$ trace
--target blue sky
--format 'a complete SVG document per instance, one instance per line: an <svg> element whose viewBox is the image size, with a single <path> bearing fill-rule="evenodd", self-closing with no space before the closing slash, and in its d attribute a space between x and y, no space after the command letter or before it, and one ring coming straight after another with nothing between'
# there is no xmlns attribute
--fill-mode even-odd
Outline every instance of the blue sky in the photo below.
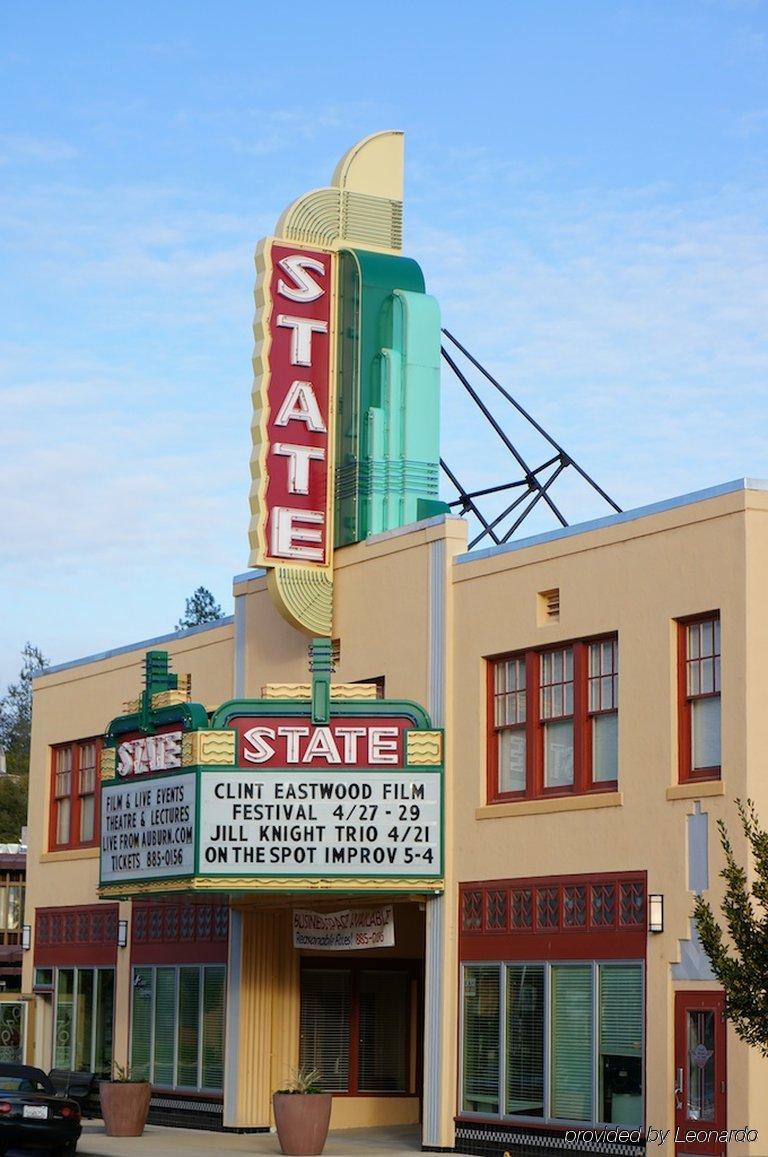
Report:
<svg viewBox="0 0 768 1157"><path fill-rule="evenodd" d="M743 475L768 476L768 347L768 14L763 0L419 2L266 5L256 0L4 3L0 13L0 472L4 514L0 559L0 688L15 674L26 638L57 662L170 630L194 586L205 584L229 610L231 575L246 568L253 248L291 198L328 180L336 160L357 138L386 127L406 130L406 252L420 260L445 322L626 508ZM457 393L445 382L444 455L468 483L503 481L508 465L466 417ZM568 486L564 504L571 521L605 512L600 502Z"/></svg>

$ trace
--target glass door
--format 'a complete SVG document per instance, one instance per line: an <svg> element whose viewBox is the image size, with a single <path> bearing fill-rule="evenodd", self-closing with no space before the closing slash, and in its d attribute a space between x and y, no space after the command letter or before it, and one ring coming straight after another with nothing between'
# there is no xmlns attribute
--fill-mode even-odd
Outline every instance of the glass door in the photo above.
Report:
<svg viewBox="0 0 768 1157"><path fill-rule="evenodd" d="M703 1155L707 1157L725 1157L725 1145L717 1139L717 1134L726 1130L726 1094L724 994L720 992L685 991L675 993L675 1091L676 1157Z"/></svg>

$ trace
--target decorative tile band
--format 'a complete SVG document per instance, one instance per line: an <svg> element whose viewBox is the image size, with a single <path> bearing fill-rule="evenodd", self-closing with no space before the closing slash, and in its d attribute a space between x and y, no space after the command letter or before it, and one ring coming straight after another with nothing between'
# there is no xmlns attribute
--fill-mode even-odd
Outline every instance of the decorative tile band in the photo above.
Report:
<svg viewBox="0 0 768 1157"><path fill-rule="evenodd" d="M337 701L376 700L378 696L376 683L355 683L351 684L331 683L330 696L332 700ZM311 683L269 683L262 690L263 698L271 700L275 699L282 700L309 700L311 696Z"/></svg>
<svg viewBox="0 0 768 1157"><path fill-rule="evenodd" d="M234 765L236 760L236 736L234 731L226 730L202 730L193 732L186 732L182 738L182 766L209 765Z"/></svg>
<svg viewBox="0 0 768 1157"><path fill-rule="evenodd" d="M584 1126L565 1131L537 1131L517 1129L501 1124L497 1126L477 1123L459 1122L456 1126L456 1150L484 1157L543 1157L567 1153L569 1157L647 1157L644 1141L630 1141L624 1142L604 1140L605 1135L621 1132L635 1135L637 1130L619 1126L591 1128Z"/></svg>
<svg viewBox="0 0 768 1157"><path fill-rule="evenodd" d="M106 780L115 778L116 774L117 752L116 748L102 748L100 755L100 779Z"/></svg>
<svg viewBox="0 0 768 1157"><path fill-rule="evenodd" d="M441 730L409 730L406 734L406 761L408 766L439 766L442 762L442 754L443 736Z"/></svg>

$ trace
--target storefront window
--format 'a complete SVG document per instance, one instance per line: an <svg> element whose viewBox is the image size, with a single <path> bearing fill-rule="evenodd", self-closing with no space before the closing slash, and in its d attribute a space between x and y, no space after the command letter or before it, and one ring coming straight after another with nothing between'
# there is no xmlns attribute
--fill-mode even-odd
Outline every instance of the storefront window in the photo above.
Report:
<svg viewBox="0 0 768 1157"><path fill-rule="evenodd" d="M499 1113L500 971L497 966L479 966L465 968L464 979L463 1061L463 1106L464 1111L495 1114Z"/></svg>
<svg viewBox="0 0 768 1157"><path fill-rule="evenodd" d="M137 967L133 971L131 1043L131 1067L135 1076L149 1080L156 1086L221 1091L223 1084L224 1013L226 969L222 965Z"/></svg>
<svg viewBox="0 0 768 1157"><path fill-rule="evenodd" d="M100 1075L110 1076L112 1063L112 1034L114 999L114 973L112 969L76 968L57 969L56 983L54 1046L54 1066L78 1071L95 1072Z"/></svg>
<svg viewBox="0 0 768 1157"><path fill-rule="evenodd" d="M643 1118L642 1058L643 1052L643 974L641 963L584 963L466 964L463 971L462 1082L462 1112L483 1115L640 1126ZM499 1087L504 1088L505 1104L499 1111ZM500 992L505 991L505 1013L500 1007Z"/></svg>
<svg viewBox="0 0 768 1157"><path fill-rule="evenodd" d="M601 1119L606 1122L638 1127L642 1125L642 1072L643 1005L641 980L638 965L606 964L600 967L600 1095Z"/></svg>
<svg viewBox="0 0 768 1157"><path fill-rule="evenodd" d="M567 1120L590 1121L592 1114L592 1067L593 1047L592 966L588 965L556 965L552 967L551 1031L552 1051L551 1074L551 1116Z"/></svg>
<svg viewBox="0 0 768 1157"><path fill-rule="evenodd" d="M542 1117L544 1113L544 1044L545 1022L544 991L544 967L540 965L507 966L506 1081L506 1114Z"/></svg>

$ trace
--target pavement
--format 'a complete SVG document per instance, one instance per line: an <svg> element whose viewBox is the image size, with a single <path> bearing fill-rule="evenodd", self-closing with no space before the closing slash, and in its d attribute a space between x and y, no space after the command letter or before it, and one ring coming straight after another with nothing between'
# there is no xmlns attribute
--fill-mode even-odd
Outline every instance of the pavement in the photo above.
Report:
<svg viewBox="0 0 768 1157"><path fill-rule="evenodd" d="M275 1133L241 1134L170 1128L148 1125L140 1138L106 1137L101 1121L85 1121L77 1152L80 1157L202 1157L249 1154L253 1157L270 1157L282 1153ZM411 1126L391 1126L386 1128L337 1130L330 1133L322 1157L410 1157L421 1152L420 1130Z"/></svg>

